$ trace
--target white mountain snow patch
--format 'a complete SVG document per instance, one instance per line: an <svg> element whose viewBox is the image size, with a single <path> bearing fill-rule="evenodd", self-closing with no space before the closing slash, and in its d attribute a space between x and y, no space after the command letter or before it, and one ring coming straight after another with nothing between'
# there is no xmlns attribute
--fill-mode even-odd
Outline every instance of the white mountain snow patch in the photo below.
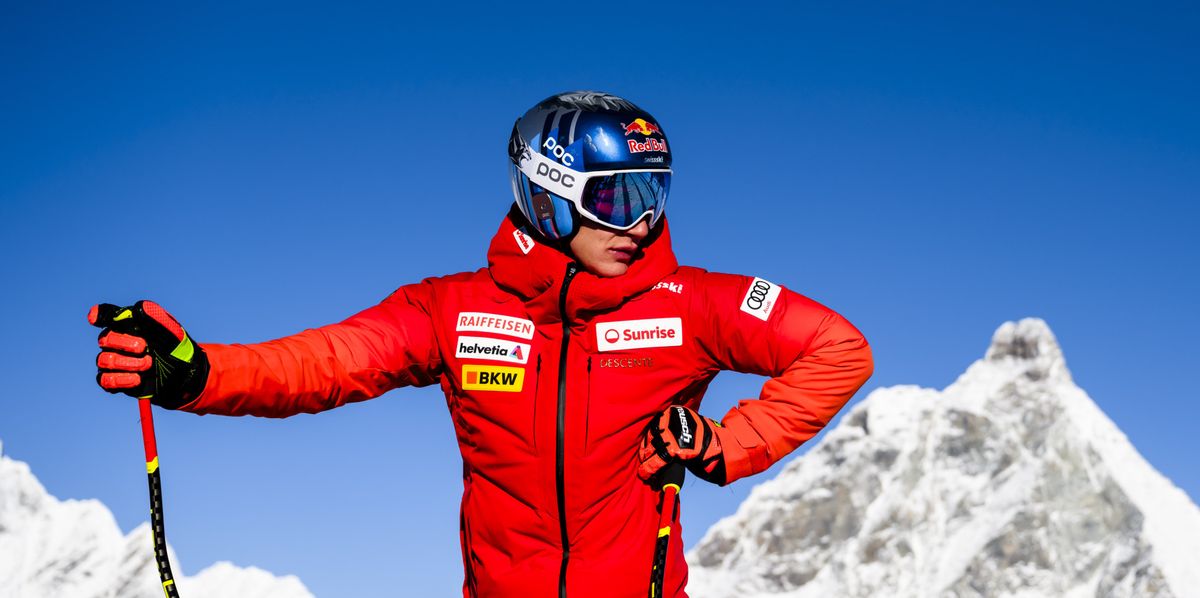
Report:
<svg viewBox="0 0 1200 598"><path fill-rule="evenodd" d="M122 535L110 511L97 500L59 500L48 494L25 463L6 458L0 450L0 596L7 598L161 598L163 594L153 556L152 542L148 524L142 524L126 535ZM278 577L256 568L240 568L222 561L192 577L178 576L176 582L182 596L212 598L314 598L295 576ZM178 560L172 551L169 556L179 573Z"/></svg>
<svg viewBox="0 0 1200 598"><path fill-rule="evenodd" d="M1042 320L1028 319L1000 326L986 355L943 391L903 385L874 391L808 454L793 461L774 479L757 486L735 514L716 523L688 556L691 567L690 593L694 598L858 596L923 597L936 596L1067 597L1200 597L1200 508L1144 460L1110 419L1073 383L1054 335Z"/></svg>

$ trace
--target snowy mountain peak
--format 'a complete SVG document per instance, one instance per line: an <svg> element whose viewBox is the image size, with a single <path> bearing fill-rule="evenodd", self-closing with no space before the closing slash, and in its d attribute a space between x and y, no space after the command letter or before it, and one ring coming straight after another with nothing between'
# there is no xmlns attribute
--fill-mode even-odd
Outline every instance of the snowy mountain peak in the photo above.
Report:
<svg viewBox="0 0 1200 598"><path fill-rule="evenodd" d="M985 357L986 361L1004 363L1024 367L1026 375L1032 379L1057 378L1070 379L1062 352L1055 336L1044 320L1037 318L1026 318L1016 322L1005 322L995 332Z"/></svg>
<svg viewBox="0 0 1200 598"><path fill-rule="evenodd" d="M26 464L0 455L0 596L19 598L159 598L163 595L154 559L149 524L143 523L128 534L122 535L112 513L97 500L59 500L48 493ZM294 576L278 577L256 568L240 568L221 562L192 577L182 576L178 558L170 551L171 562L176 565L177 583L183 595L232 598L313 598L302 583Z"/></svg>
<svg viewBox="0 0 1200 598"><path fill-rule="evenodd" d="M1027 319L1000 325L984 358L973 363L954 383L942 390L905 386L877 389L852 409L810 452L790 462L777 477L756 487L734 515L716 523L688 555L693 570L689 590L695 598L858 596L925 597L929 596L1066 597L1200 596L1200 511L1183 492L1151 467L1084 391L1074 385L1055 337L1043 320Z"/></svg>

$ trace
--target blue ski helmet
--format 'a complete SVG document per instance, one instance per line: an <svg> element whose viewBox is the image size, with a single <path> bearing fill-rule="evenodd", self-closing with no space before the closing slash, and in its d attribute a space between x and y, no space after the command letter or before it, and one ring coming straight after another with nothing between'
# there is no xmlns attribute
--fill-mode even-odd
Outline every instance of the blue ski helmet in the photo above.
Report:
<svg viewBox="0 0 1200 598"><path fill-rule="evenodd" d="M534 229L549 240L570 238L577 231L581 216L611 229L630 230L645 218L653 229L663 215L671 178L671 156L666 136L656 119L626 99L598 91L574 91L554 95L537 104L515 122L509 142L510 176L517 206Z"/></svg>

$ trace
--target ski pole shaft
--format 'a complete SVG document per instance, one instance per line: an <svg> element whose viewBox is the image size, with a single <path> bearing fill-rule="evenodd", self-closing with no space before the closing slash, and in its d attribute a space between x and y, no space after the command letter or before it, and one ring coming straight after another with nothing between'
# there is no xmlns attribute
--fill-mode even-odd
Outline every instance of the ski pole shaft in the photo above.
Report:
<svg viewBox="0 0 1200 598"><path fill-rule="evenodd" d="M673 525L677 513L678 497L686 472L683 464L676 462L671 462L664 469L660 517L655 548L649 593L649 598L661 598L665 579L665 567L671 537L673 533Z"/></svg>
<svg viewBox="0 0 1200 598"><path fill-rule="evenodd" d="M170 565L165 537L161 483L151 403L148 398L138 399L149 486L151 513L151 528L153 537L155 558L163 590L166 598L180 598L175 585Z"/></svg>

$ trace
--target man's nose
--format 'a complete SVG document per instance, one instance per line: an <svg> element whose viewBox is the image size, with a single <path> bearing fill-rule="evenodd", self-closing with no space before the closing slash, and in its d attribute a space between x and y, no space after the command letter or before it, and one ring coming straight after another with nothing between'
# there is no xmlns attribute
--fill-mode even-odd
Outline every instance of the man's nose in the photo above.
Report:
<svg viewBox="0 0 1200 598"><path fill-rule="evenodd" d="M645 218L636 225L624 233L629 236L634 240L639 243L649 234L650 228Z"/></svg>

